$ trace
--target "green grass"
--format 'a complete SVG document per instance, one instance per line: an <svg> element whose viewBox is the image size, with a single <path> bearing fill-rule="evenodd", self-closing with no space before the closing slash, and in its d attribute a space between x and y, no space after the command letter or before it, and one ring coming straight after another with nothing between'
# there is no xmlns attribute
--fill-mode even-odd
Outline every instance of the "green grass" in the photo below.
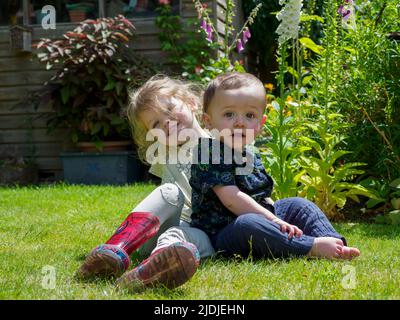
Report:
<svg viewBox="0 0 400 320"><path fill-rule="evenodd" d="M346 236L350 244L359 247L362 253L361 257L350 262L307 259L268 260L253 262L249 260L240 261L216 259L205 261L191 280L178 289L171 291L161 288L148 290L140 294L115 291L112 280L86 283L77 281L72 277L87 253L95 246L106 241L136 204L154 189L155 185L139 185L118 187L57 185L26 188L0 188L0 299L400 299L400 233L398 227L361 223L349 223L335 224L336 229ZM46 266L54 268L56 282L53 289L46 289L48 274ZM356 282L353 289L344 288L343 283L347 284L348 266L353 268Z"/></svg>

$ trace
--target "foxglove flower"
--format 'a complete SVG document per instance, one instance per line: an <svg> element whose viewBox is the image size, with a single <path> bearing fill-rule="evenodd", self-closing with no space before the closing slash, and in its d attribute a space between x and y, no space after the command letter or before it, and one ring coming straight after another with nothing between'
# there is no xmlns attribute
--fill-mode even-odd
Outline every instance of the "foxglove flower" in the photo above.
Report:
<svg viewBox="0 0 400 320"><path fill-rule="evenodd" d="M243 34L242 38L243 44L246 44L251 37L251 35L250 30L246 27L243 32Z"/></svg>
<svg viewBox="0 0 400 320"><path fill-rule="evenodd" d="M278 42L282 44L290 39L297 39L298 35L300 21L301 9L303 5L302 0L280 0L279 3L284 6L281 11L277 15L277 19L281 22L276 31L279 36Z"/></svg>
<svg viewBox="0 0 400 320"><path fill-rule="evenodd" d="M207 36L206 40L210 42L212 42L212 26L211 24L207 24L206 30Z"/></svg>
<svg viewBox="0 0 400 320"><path fill-rule="evenodd" d="M356 29L355 13L354 4L352 0L346 0L344 5L340 5L338 10L338 14L341 16L342 20L342 27L345 29L357 30Z"/></svg>
<svg viewBox="0 0 400 320"><path fill-rule="evenodd" d="M240 54L244 49L243 44L241 39L238 39L237 42L237 50Z"/></svg>
<svg viewBox="0 0 400 320"><path fill-rule="evenodd" d="M205 19L202 19L201 22L201 27L206 33L207 31L207 24Z"/></svg>

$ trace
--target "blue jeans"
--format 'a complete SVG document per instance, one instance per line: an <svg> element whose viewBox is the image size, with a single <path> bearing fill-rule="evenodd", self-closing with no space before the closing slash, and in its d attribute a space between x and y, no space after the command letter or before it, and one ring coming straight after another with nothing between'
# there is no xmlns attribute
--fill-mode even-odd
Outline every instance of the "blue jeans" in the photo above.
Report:
<svg viewBox="0 0 400 320"><path fill-rule="evenodd" d="M211 238L215 250L227 257L237 254L245 257L251 254L253 258L277 257L304 256L311 250L315 237L332 237L341 239L347 245L346 240L339 234L335 230L323 212L312 202L302 198L294 197L278 200L274 205L276 216L285 221L298 227L303 231L303 235L299 238L295 237L289 240L287 233L282 233L278 224L268 220L260 214L251 213L240 215L235 221L231 223Z"/></svg>

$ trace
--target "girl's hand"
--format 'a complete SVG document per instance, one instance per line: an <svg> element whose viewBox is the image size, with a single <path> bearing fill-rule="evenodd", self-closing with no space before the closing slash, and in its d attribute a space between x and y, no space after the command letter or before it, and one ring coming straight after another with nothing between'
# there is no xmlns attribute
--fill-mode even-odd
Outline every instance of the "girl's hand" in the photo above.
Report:
<svg viewBox="0 0 400 320"><path fill-rule="evenodd" d="M280 230L284 233L288 233L288 239L290 239L294 236L298 237L298 238L302 236L303 232L297 226L293 225L292 225L278 218L274 218L272 221L276 223L280 226Z"/></svg>

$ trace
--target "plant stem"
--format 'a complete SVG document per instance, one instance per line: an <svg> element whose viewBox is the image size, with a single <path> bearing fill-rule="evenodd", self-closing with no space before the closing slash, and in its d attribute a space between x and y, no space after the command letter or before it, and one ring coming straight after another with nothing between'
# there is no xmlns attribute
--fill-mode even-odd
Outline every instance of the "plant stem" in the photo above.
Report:
<svg viewBox="0 0 400 320"><path fill-rule="evenodd" d="M386 136L384 131L380 130L378 126L376 124L371 118L370 116L363 106L361 106L361 109L364 114L375 129L382 138L391 152L394 154L395 154L394 148L393 147L389 140ZM396 158L400 169L400 156L398 155L396 155Z"/></svg>
<svg viewBox="0 0 400 320"><path fill-rule="evenodd" d="M284 174L283 169L284 171L283 147L284 149L283 134L282 129L284 118L285 99L284 95L285 91L285 86L284 77L286 68L286 64L287 48L286 43L283 43L279 49L280 56L279 65L279 74L278 83L280 90L280 94L281 102L279 116L279 128L278 132L279 140L279 169L280 167L279 174L280 174L279 179L279 183L282 184L284 178Z"/></svg>
<svg viewBox="0 0 400 320"><path fill-rule="evenodd" d="M231 12L233 8L231 0L229 0L226 2L225 21L225 30L224 49L225 57L229 59L230 48L228 44L229 44L229 31L230 25L229 27L230 20L229 18L231 14Z"/></svg>

